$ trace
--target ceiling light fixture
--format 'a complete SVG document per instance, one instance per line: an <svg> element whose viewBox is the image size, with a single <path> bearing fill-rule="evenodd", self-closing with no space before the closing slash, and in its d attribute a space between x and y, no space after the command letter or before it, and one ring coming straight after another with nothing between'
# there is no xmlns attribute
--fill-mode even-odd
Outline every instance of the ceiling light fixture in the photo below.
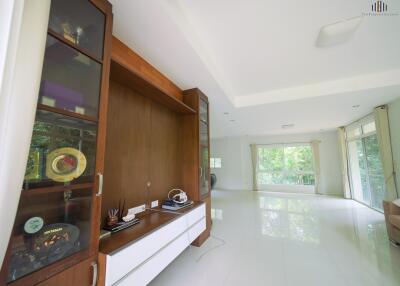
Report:
<svg viewBox="0 0 400 286"><path fill-rule="evenodd" d="M353 35L361 23L363 18L362 16L359 16L351 18L345 20L323 26L320 30L316 43L316 47L322 47L331 46L345 42L349 40Z"/></svg>
<svg viewBox="0 0 400 286"><path fill-rule="evenodd" d="M280 126L282 127L280 128L285 129L289 129L294 127L296 125L292 124L285 124Z"/></svg>

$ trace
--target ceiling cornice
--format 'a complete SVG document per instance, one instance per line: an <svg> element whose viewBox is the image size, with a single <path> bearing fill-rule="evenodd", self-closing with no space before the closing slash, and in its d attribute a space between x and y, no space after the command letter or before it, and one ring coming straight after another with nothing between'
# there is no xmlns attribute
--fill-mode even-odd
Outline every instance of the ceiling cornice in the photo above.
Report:
<svg viewBox="0 0 400 286"><path fill-rule="evenodd" d="M314 97L324 96L349 92L353 92L384 87L395 86L400 85L400 69L399 69L376 73L363 75L331 81L327 81L314 84L300 86L263 92L247 95L239 96L235 96L234 102L234 106L238 108L243 107L281 102L296 100Z"/></svg>

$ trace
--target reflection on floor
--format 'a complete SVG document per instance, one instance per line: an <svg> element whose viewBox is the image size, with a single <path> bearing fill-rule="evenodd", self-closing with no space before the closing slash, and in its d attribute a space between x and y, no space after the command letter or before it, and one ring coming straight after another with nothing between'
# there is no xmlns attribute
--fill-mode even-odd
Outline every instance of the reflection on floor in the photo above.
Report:
<svg viewBox="0 0 400 286"><path fill-rule="evenodd" d="M152 286L244 285L248 286L263 285L279 286L283 285L332 286L344 285L355 286L400 285L400 248L396 248L388 243L383 215L354 201L324 196L288 194L275 194L259 192L213 191L212 208L213 224L212 237L201 248L189 247L152 282Z"/></svg>

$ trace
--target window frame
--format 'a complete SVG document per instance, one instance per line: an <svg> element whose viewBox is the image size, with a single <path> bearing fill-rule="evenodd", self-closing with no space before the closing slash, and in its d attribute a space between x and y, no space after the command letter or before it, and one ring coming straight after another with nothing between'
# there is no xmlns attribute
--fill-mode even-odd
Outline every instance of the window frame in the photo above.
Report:
<svg viewBox="0 0 400 286"><path fill-rule="evenodd" d="M315 181L314 185L294 184L259 184L259 174L273 174L277 173L285 177L289 175L314 175L314 179L315 177L314 154L312 154L311 162L312 170L308 171L296 171L288 170L286 165L285 154L285 148L296 147L309 147L312 153L312 147L310 143L285 143L281 144L257 144L257 160L256 171L257 189L260 190L286 192L296 192L311 193L315 193ZM283 150L283 169L280 171L272 171L260 170L259 166L260 162L259 151L261 149L273 149L282 148Z"/></svg>
<svg viewBox="0 0 400 286"><path fill-rule="evenodd" d="M222 158L220 157L210 157L210 168L213 169L221 169L222 167ZM216 162L219 161L219 163L217 166Z"/></svg>

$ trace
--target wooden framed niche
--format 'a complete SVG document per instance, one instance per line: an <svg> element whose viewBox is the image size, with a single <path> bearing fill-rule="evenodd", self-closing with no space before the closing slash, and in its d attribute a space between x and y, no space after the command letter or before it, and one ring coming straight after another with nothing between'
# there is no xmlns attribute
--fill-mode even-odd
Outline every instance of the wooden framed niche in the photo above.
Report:
<svg viewBox="0 0 400 286"><path fill-rule="evenodd" d="M102 200L101 223L105 223L108 209L124 205L125 211L130 208L144 204L149 206L152 201L157 200L161 203L172 188L179 188L184 190L193 201L206 201L209 196L200 196L200 177L199 136L189 137L190 129L195 135L199 132L194 123L199 120L199 107L192 103L199 94L186 94L181 90L177 86L120 41L113 37L112 48L109 93L103 196ZM212 212L208 206L208 213Z"/></svg>

